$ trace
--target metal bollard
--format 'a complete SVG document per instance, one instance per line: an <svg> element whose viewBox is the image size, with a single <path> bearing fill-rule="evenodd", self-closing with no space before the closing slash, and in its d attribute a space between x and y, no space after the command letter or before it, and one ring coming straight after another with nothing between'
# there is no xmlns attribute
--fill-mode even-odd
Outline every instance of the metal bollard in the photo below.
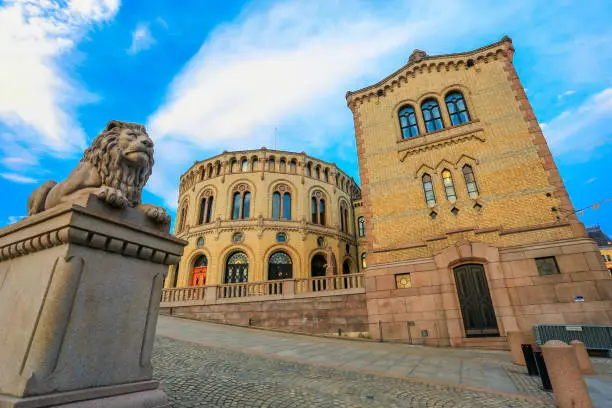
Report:
<svg viewBox="0 0 612 408"><path fill-rule="evenodd" d="M534 355L538 370L542 383L543 389L547 391L552 391L552 385L546 366L543 356L541 351L535 351Z"/></svg>
<svg viewBox="0 0 612 408"><path fill-rule="evenodd" d="M341 337L342 335L342 329L340 328L338 328L338 336Z"/></svg>
<svg viewBox="0 0 612 408"><path fill-rule="evenodd" d="M531 344L522 344L521 347L524 357L528 372L528 375L533 376L538 376L538 370L532 346Z"/></svg>

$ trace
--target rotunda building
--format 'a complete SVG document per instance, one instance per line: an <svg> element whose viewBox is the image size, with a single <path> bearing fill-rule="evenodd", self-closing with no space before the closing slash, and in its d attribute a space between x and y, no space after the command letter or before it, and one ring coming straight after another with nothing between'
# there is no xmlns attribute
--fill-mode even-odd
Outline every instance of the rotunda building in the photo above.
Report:
<svg viewBox="0 0 612 408"><path fill-rule="evenodd" d="M189 242L178 267L171 267L164 284L165 288L256 282L338 275L362 272L362 251L359 245L363 219L358 215L361 192L354 180L332 163L322 161L305 154L264 149L227 152L196 163L180 177L179 204L173 234Z"/></svg>

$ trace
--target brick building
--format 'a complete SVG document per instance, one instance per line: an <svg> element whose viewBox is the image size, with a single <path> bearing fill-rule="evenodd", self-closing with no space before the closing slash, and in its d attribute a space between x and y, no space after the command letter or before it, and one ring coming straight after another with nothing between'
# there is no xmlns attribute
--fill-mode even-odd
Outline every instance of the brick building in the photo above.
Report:
<svg viewBox="0 0 612 408"><path fill-rule="evenodd" d="M514 49L510 38L504 37L501 41L469 52L432 56L415 49L405 66L373 85L346 95L347 103L353 114L363 196L363 212L366 222L367 269L364 274L370 334L377 336L380 321L384 337L401 339L416 333L433 345L477 345L480 337L499 336L501 342L507 331L529 331L534 323L578 323L610 324L612 320L612 281L603 263L596 244L587 236L584 226L572 213L573 207L549 149L513 64Z"/></svg>

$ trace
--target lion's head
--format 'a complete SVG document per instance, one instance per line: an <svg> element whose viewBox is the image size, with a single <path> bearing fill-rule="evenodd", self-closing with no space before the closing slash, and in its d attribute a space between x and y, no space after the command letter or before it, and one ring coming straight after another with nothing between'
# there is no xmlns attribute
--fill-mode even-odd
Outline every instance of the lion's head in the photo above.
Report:
<svg viewBox="0 0 612 408"><path fill-rule="evenodd" d="M91 145L85 152L81 161L90 163L96 168L102 185L106 185L118 189L128 198L131 207L141 203L142 190L151 173L154 162L153 157L153 142L149 137L143 125L140 124L111 120L106 127L94 140Z"/></svg>

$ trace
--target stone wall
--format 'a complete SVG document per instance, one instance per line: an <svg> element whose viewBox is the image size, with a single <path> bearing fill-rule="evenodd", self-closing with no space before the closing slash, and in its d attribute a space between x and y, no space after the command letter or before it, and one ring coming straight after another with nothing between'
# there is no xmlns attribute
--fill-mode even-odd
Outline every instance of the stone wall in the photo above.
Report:
<svg viewBox="0 0 612 408"><path fill-rule="evenodd" d="M354 334L367 331L367 316L365 298L365 294L346 294L340 295L323 296L267 301L258 301L172 307L162 307L161 313L191 319L242 325L249 325L249 318L253 326L319 334L332 333L337 333L339 328L344 332Z"/></svg>

